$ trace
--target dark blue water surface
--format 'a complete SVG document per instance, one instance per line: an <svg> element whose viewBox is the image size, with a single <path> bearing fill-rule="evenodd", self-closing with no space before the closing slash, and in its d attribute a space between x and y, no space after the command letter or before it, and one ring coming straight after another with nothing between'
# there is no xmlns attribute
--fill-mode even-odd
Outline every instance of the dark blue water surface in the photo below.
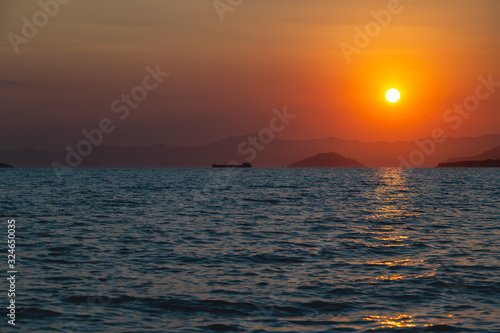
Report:
<svg viewBox="0 0 500 333"><path fill-rule="evenodd" d="M16 322L18 330L24 332L207 332L211 331L296 332L500 332L500 169L349 169L149 170L103 169L73 170L59 180L51 170L33 169L0 170L2 229L7 235L7 219L16 219L17 249ZM0 331L11 331L7 321L7 236L2 236L4 282L0 300L4 313Z"/></svg>

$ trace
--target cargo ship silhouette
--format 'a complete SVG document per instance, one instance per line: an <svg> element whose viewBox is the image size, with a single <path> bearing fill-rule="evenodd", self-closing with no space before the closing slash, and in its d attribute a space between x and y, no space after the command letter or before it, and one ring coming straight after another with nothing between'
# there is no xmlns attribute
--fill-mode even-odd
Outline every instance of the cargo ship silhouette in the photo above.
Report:
<svg viewBox="0 0 500 333"><path fill-rule="evenodd" d="M246 162L245 163L239 164L212 164L212 167L215 168L252 168L252 166L250 163Z"/></svg>

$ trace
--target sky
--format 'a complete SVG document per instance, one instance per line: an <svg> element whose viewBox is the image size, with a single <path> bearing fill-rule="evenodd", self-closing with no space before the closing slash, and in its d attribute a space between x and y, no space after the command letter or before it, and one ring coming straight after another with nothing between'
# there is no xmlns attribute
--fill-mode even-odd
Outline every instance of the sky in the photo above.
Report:
<svg viewBox="0 0 500 333"><path fill-rule="evenodd" d="M330 137L371 142L409 140L431 136L435 129L442 129L449 137L478 136L500 132L500 87L484 90L475 111L461 114L447 110L474 96L481 82L478 78L500 82L500 0L367 0L347 1L325 0L214 0L74 0L0 1L0 150L13 150L33 148L63 151L66 145L74 145L84 138L83 130L91 131L100 127L103 119L110 119L113 129L103 134L102 144L110 146L129 146L163 144L174 146L191 146L257 132L268 126L275 114L272 109L286 110L295 116L275 137L286 139L309 139ZM392 87L402 92L399 103L387 103L384 93ZM122 97L133 92L138 99L127 102Z"/></svg>

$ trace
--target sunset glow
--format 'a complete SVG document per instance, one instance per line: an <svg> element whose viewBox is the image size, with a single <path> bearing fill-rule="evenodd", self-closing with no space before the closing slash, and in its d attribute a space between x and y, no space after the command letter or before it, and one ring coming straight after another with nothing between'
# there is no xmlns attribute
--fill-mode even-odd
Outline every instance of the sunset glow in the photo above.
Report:
<svg viewBox="0 0 500 333"><path fill-rule="evenodd" d="M407 331L494 332L500 327L500 296L498 292L500 167L500 0L310 0L306 1L230 0L124 0L86 1L52 0L0 1L0 184L4 263L4 325L10 333L20 326L24 332L203 332L214 331L263 332L384 332Z"/></svg>
<svg viewBox="0 0 500 333"><path fill-rule="evenodd" d="M130 116L106 141L107 145L129 146L162 143L172 146L202 145L231 136L256 132L269 121L269 109L286 105L297 115L297 120L279 137L293 139L310 139L332 136L369 142L407 140L429 136L435 127L449 129L451 124L442 117L445 111L475 91L478 76L492 74L495 81L500 80L498 56L500 41L499 2L489 0L467 1L458 6L455 1L399 1L390 19L379 14L388 11L388 3L363 0L354 2L325 1L283 3L247 2L218 13L210 2L201 4L196 1L158 2L143 8L136 3L112 0L101 4L102 8L88 17L93 7L85 2L76 2L60 7L60 12L27 43L16 44L19 54L14 53L8 37L0 41L3 100L2 110L8 115L0 144L5 149L45 148L56 151L78 143L82 129L98 122L100 118L114 116L108 109L112 102L141 82L145 67L161 64L161 70L172 73L159 88L148 92L148 97L135 109L131 108ZM449 135L456 137L496 133L500 122L500 94L496 93L482 103L481 109ZM40 8L36 2L6 2L0 12L6 36L10 31L22 37L24 15L30 19ZM390 88L397 88L403 94L397 103L389 105L385 95ZM354 49L347 62L341 43L350 44ZM377 13L380 23L371 31L369 22L377 22L372 13ZM25 124L30 127L24 132L13 130ZM91 45L100 45L98 53ZM137 27L127 35L131 26ZM22 97L32 92L29 99Z"/></svg>

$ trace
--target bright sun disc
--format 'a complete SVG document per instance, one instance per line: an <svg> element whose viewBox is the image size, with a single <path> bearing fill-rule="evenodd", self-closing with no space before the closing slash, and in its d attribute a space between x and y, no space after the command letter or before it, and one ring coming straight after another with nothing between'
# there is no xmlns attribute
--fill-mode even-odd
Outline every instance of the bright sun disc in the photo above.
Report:
<svg viewBox="0 0 500 333"><path fill-rule="evenodd" d="M397 102L400 98L400 92L396 89L391 89L387 91L386 96L387 101L393 103Z"/></svg>

